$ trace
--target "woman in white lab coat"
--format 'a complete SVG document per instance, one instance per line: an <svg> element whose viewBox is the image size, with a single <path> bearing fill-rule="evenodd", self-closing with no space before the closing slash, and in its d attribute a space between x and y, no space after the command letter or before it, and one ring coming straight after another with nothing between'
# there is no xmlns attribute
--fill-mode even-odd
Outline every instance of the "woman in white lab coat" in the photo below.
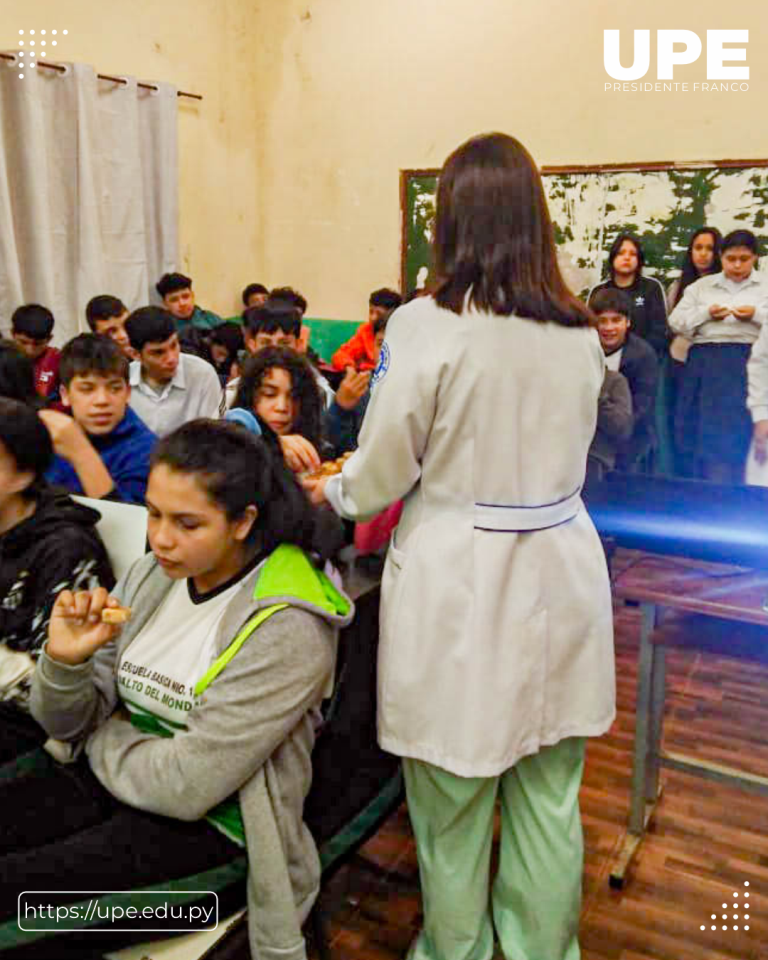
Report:
<svg viewBox="0 0 768 960"><path fill-rule="evenodd" d="M378 687L379 738L382 747L403 757L409 808L417 843L424 904L424 928L408 955L413 960L491 960L494 926L506 960L577 960L583 847L578 801L586 738L607 732L616 713L610 586L600 541L579 497L603 378L603 353L587 309L568 292L557 266L552 228L538 171L522 144L503 134L471 139L448 158L439 180L434 254L438 281L433 296L414 299L391 316L357 450L338 477L306 484L313 501L325 499L349 519L369 516L403 497L403 514L388 553L383 579ZM494 805L498 794L502 808L501 860L489 910L489 877Z"/></svg>

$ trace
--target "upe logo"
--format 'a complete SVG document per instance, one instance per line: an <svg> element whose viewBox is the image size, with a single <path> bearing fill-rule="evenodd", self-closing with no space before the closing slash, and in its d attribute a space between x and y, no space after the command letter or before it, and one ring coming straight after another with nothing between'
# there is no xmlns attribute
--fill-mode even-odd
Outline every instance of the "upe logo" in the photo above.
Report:
<svg viewBox="0 0 768 960"><path fill-rule="evenodd" d="M707 30L707 80L749 80L749 66L727 66L724 61L746 61L746 51L745 47L725 48L726 43L748 43L749 30ZM620 58L620 30L604 30L604 65L608 75L617 80L630 81L640 79L646 75L650 66L651 30L634 30L633 62L630 67L622 66ZM702 53L702 41L695 32L688 30L661 30L657 31L657 80L672 80L674 66L694 63Z"/></svg>

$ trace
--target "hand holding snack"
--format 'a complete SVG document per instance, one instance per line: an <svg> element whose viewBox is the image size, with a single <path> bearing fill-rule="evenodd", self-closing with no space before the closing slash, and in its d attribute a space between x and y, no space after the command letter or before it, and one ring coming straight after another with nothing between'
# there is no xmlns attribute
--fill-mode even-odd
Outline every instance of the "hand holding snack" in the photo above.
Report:
<svg viewBox="0 0 768 960"><path fill-rule="evenodd" d="M730 307L714 304L709 307L709 313L712 320L724 320L731 312Z"/></svg>
<svg viewBox="0 0 768 960"><path fill-rule="evenodd" d="M298 433L278 437L285 462L289 469L296 473L315 469L321 465L320 457L312 443Z"/></svg>
<svg viewBox="0 0 768 960"><path fill-rule="evenodd" d="M103 617L114 618L117 611L120 611L121 622L125 622L126 613L117 600L109 596L106 588L100 587L93 591L80 591L76 593L66 590L59 594L54 605L50 619L46 652L54 660L73 666L84 662L117 634L120 626L113 622L104 622Z"/></svg>

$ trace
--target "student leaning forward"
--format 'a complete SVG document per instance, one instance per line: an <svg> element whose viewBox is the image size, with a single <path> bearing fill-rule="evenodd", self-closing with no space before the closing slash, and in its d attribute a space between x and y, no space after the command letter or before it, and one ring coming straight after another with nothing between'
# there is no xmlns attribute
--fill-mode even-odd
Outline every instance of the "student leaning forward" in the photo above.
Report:
<svg viewBox="0 0 768 960"><path fill-rule="evenodd" d="M85 747L71 766L56 764L0 777L0 922L0 944L12 927L19 942L15 913L18 893L25 890L135 890L201 873L247 851L250 944L253 956L270 960L306 960L301 927L319 889L319 857L301 814L311 780L311 754L320 705L332 679L337 629L351 621L352 604L315 565L314 551L323 552L322 521L286 469L264 443L236 424L197 419L164 438L154 450L147 491L149 554L137 562L109 596L104 588L60 594L53 609L47 639L32 682L31 713L51 736ZM103 611L120 605L132 608L132 618L122 629L102 622Z"/></svg>
<svg viewBox="0 0 768 960"><path fill-rule="evenodd" d="M539 175L526 149L508 135L492 134L468 141L447 160L439 180L434 254L439 280L432 294L396 309L389 322L358 447L339 476L304 484L316 503L324 499L349 518L367 517L403 497L403 514L388 553L382 586L378 719L380 745L404 758L408 805L416 838L424 905L424 928L409 952L410 960L491 960L495 930L506 960L577 960L583 845L578 801L586 738L607 732L616 710L610 585L600 541L580 498L604 370L602 350L587 309L568 292L557 267L552 228ZM495 798L500 797L502 814L500 869L488 901Z"/></svg>

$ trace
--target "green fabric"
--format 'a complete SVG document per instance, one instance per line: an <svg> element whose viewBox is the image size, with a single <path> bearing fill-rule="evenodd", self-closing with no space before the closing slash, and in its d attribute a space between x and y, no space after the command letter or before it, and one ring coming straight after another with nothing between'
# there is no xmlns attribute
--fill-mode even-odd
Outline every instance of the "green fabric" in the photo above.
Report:
<svg viewBox="0 0 768 960"><path fill-rule="evenodd" d="M315 567L304 552L299 547L289 544L281 544L269 557L257 580L254 596L255 600L274 598L293 597L317 607L329 613L344 616L349 612L350 603L336 588L327 576Z"/></svg>
<svg viewBox="0 0 768 960"><path fill-rule="evenodd" d="M583 842L578 799L583 770L585 739L571 737L524 758L498 778L461 778L428 763L406 758L403 762L409 813L416 839L424 910L424 927L407 960L486 960L492 955L494 926L505 957L526 960L579 960L578 932L583 866ZM501 807L500 862L491 897L493 920L489 908L490 860L497 797Z"/></svg>

